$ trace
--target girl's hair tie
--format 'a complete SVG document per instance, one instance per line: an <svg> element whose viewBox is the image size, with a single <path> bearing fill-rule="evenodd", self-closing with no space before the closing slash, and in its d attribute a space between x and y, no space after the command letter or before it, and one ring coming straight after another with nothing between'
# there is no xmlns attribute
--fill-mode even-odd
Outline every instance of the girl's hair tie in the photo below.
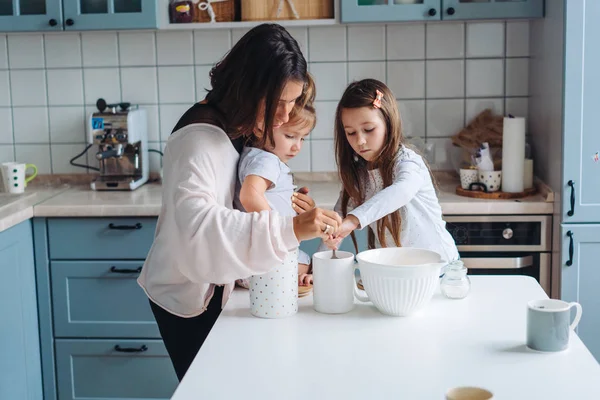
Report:
<svg viewBox="0 0 600 400"><path fill-rule="evenodd" d="M381 91L377 90L376 91L376 96L372 103L374 108L379 109L381 108L381 100L382 100L384 95L383 94Z"/></svg>

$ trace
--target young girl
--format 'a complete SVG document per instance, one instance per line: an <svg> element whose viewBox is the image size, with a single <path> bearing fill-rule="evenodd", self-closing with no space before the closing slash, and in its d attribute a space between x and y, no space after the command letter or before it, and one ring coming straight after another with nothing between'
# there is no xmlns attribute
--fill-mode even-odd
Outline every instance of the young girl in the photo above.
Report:
<svg viewBox="0 0 600 400"><path fill-rule="evenodd" d="M368 238L368 248L398 246L429 249L438 253L446 263L458 259L458 251L451 235L447 232L429 168L422 157L404 145L399 112L394 95L382 82L372 79L365 79L351 84L347 87L337 108L335 121L335 140L336 156L343 187L335 209L345 219L334 238L326 241L327 247L336 248L341 240L351 233L356 248L356 240L352 231L369 227Z"/></svg>
<svg viewBox="0 0 600 400"><path fill-rule="evenodd" d="M238 181L234 204L237 209L248 212L258 212L266 210L274 210L285 216L296 216L297 214L293 207L292 197L297 196L290 169L286 163L299 153L306 137L313 130L316 123L316 117L315 110L310 104L291 115L289 122L273 129L273 139L272 143L267 142L262 146L255 141L250 143L243 149L238 166ZM298 259L299 285L307 285L312 282L312 275L308 274L309 270L310 258L305 252L299 250ZM247 280L239 280L237 284L247 288Z"/></svg>

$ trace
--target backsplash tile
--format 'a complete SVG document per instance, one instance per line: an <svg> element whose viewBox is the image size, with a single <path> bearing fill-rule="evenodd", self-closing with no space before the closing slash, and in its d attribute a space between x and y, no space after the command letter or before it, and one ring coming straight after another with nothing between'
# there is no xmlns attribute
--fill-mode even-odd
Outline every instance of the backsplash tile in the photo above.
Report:
<svg viewBox="0 0 600 400"><path fill-rule="evenodd" d="M85 148L88 117L95 109L96 100L101 96L109 102L128 101L147 110L150 148L162 150L177 120L195 101L203 99L210 84L208 73L212 67L248 29L205 29L196 31L156 32L149 31L28 34L0 35L0 126L6 127L0 132L0 162L16 160L37 163L41 173L86 172L68 164L70 159ZM352 80L370 77L386 82L397 96L405 137L422 137L436 146L432 169L452 169L447 152L451 149L450 137L486 107L498 114L526 115L528 106L529 21L491 21L465 24L461 22L377 24L324 27L294 27L288 29L299 43L317 83L317 124L300 153L290 164L295 172L334 171L333 136L334 112L346 85ZM160 157L152 152L149 160L153 171L160 167ZM78 162L97 164L91 151Z"/></svg>

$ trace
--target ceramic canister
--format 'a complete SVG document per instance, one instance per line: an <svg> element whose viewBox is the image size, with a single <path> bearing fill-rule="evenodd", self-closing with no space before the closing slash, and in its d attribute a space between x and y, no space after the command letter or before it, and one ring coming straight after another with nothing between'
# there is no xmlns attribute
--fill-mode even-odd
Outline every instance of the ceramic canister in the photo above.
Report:
<svg viewBox="0 0 600 400"><path fill-rule="evenodd" d="M288 254L281 264L276 266L267 273L250 277L249 293L251 314L257 317L266 318L283 318L296 314L298 310L298 251L297 249L288 253Z"/></svg>

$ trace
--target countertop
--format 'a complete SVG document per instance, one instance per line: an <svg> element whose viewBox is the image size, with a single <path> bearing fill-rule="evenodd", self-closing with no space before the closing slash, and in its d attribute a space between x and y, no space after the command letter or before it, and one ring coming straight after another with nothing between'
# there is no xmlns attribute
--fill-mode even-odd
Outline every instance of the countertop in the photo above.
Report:
<svg viewBox="0 0 600 400"><path fill-rule="evenodd" d="M472 291L464 300L450 300L437 293L425 309L410 317L391 317L380 314L371 304L357 304L355 309L347 314L333 315L319 314L312 309L312 295L299 300L299 314L283 319L261 319L250 316L248 291L239 289L234 292L174 395L173 400L197 399L199 395L212 399L307 399L442 399L449 388L460 386L478 386L492 391L496 399L561 399L600 399L600 366L576 334L572 332L569 349L558 353L541 353L530 350L524 346L526 334L526 303L533 299L548 298L533 278L518 276L472 276Z"/></svg>
<svg viewBox="0 0 600 400"><path fill-rule="evenodd" d="M30 185L25 194L17 195L0 194L0 232L32 217L114 217L137 216L157 216L161 208L161 184L149 183L133 191L91 191L88 185ZM485 200L462 197L455 194L458 179L443 175L438 179L440 204L444 215L531 214L553 214L552 193L545 189L533 196L518 200ZM337 199L341 185L338 180L316 181L297 180L298 187L307 186L317 205L323 208L333 208Z"/></svg>

